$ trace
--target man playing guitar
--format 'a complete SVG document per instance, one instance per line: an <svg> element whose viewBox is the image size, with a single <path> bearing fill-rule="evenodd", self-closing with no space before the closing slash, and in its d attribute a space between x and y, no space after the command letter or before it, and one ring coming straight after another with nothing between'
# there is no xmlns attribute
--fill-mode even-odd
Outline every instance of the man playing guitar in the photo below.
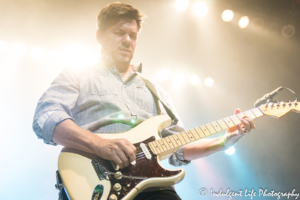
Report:
<svg viewBox="0 0 300 200"><path fill-rule="evenodd" d="M122 169L127 167L136 161L136 147L125 138L115 139L107 139L99 137L93 133L119 133L127 131L149 118L159 114L167 114L163 107L159 108L158 102L136 73L141 69L130 64L134 54L142 24L143 16L140 11L129 5L121 3L112 3L103 8L100 12L97 19L98 29L96 33L97 42L101 45L101 61L99 65L86 68L79 72L74 70L65 69L55 80L39 100L34 117L33 128L38 137L43 139L45 143L54 145L59 144L63 146L94 154L104 159L113 161ZM170 163L177 166L187 164L191 161L227 149L256 127L252 119L245 116L239 125L229 129L223 137L210 139L203 139L185 146L174 152L170 158ZM180 199L172 187L150 188L138 194L134 199ZM157 86L161 95L161 99L178 117L177 113L169 96L164 90ZM163 137L183 130L183 124L179 123L162 133ZM238 108L234 114L241 113Z"/></svg>

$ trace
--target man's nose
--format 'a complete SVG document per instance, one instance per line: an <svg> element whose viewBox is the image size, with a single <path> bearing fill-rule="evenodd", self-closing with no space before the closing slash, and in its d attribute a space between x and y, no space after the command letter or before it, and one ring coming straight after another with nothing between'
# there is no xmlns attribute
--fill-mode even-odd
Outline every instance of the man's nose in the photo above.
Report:
<svg viewBox="0 0 300 200"><path fill-rule="evenodd" d="M123 36L122 43L125 47L129 47L131 42L130 35L128 34L126 34Z"/></svg>

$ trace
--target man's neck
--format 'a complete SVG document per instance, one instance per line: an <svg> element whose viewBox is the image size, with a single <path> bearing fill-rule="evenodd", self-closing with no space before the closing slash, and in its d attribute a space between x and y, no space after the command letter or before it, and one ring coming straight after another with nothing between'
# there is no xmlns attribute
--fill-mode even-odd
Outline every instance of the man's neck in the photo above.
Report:
<svg viewBox="0 0 300 200"><path fill-rule="evenodd" d="M119 72L121 76L123 81L126 81L128 78L131 72L135 71L134 70L132 66L133 65L127 64L115 64L115 65Z"/></svg>

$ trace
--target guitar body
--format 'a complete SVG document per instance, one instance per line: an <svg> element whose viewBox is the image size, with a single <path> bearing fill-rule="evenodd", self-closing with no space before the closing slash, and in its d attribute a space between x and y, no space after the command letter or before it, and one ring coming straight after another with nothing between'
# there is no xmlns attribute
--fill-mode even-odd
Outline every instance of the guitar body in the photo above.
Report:
<svg viewBox="0 0 300 200"><path fill-rule="evenodd" d="M184 178L185 172L183 169L173 170L168 170L161 166L160 160L168 158L171 154L161 154L156 155L151 152L150 148L147 147L151 155L150 159L146 157L140 147L140 144L143 143L147 146L148 143L162 138L157 134L163 129L169 126L171 122L170 118L164 115L160 115L149 119L140 124L132 130L123 133L97 134L101 137L108 139L126 138L138 148L140 149L140 153L137 153L137 157L136 164L116 171L110 161L100 158L96 155L69 148L63 148L58 160L58 167L65 189L66 189L71 200L88 200L93 199L97 200L120 199L133 199L138 193L147 188L152 187L160 187L173 185L179 182ZM112 175L103 176L100 172L103 168L110 172L117 173L121 173L123 177ZM94 191L97 185L101 191L96 197ZM124 176L138 177L136 178L129 178Z"/></svg>

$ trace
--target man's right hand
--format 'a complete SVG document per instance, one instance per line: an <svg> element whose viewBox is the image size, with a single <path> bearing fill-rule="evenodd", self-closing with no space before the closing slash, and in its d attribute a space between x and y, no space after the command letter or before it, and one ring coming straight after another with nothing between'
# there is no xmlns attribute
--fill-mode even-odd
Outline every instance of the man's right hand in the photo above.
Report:
<svg viewBox="0 0 300 200"><path fill-rule="evenodd" d="M121 169L126 167L130 165L130 163L136 160L136 147L126 139L122 138L123 139L105 139L96 135L94 136L99 137L94 141L98 142L94 143L93 147L95 154L104 159L114 161Z"/></svg>

